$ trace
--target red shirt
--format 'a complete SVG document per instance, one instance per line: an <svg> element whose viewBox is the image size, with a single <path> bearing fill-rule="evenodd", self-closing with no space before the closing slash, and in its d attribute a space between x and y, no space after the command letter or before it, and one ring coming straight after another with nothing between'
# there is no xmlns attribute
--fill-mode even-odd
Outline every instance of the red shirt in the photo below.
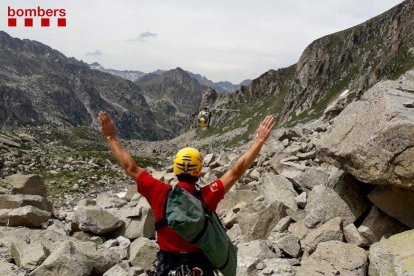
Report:
<svg viewBox="0 0 414 276"><path fill-rule="evenodd" d="M171 187L172 186L154 178L147 172L142 172L137 180L137 186L138 192L146 198L150 205L154 213L156 222L160 220L164 217L164 213L167 196L167 194ZM160 250L172 252L195 252L199 251L197 246L183 239L169 227L161 227L157 232L157 238ZM216 211L217 206L219 202L224 196L224 187L222 182L218 179L211 183L201 188L200 192L203 201L212 211ZM195 189L195 185L184 182L178 182L179 186L191 193L194 193Z"/></svg>

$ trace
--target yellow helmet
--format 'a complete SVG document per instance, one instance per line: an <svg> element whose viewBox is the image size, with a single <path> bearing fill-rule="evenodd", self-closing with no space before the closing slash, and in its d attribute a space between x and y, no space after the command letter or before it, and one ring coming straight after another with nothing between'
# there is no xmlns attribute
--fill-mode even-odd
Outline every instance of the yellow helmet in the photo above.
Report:
<svg viewBox="0 0 414 276"><path fill-rule="evenodd" d="M200 152L196 149L187 147L182 149L178 151L175 158L173 162L173 171L175 175L187 174L198 178L201 174L202 166L202 156Z"/></svg>

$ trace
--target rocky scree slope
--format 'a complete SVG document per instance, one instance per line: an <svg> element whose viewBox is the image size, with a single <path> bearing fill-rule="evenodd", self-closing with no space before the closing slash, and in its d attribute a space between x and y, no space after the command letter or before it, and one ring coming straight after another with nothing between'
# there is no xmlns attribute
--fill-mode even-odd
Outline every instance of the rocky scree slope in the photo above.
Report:
<svg viewBox="0 0 414 276"><path fill-rule="evenodd" d="M414 97L414 71L409 71L397 81L382 82L369 89L361 99L347 106L344 111L330 122L319 120L292 128L280 128L273 133L255 163L227 194L218 207L218 212L231 238L238 247L238 275L276 275L281 276L306 275L414 275L414 254L413 209L412 166L414 158L413 141L406 134L414 125L412 114ZM135 185L131 185L126 192L120 193L116 190L109 190L68 205L55 205L52 209L43 179L32 175L20 175L29 171L32 166L20 161L25 161L16 157L15 164L3 162L4 177L1 191L0 226L9 223L9 227L0 227L0 269L14 275L129 275L151 275L154 271L154 264L158 247L154 240L154 218L146 201L137 193ZM204 166L200 184L210 183L229 169L248 145L231 149L204 151ZM26 143L35 143L27 134L0 136L4 158ZM153 176L167 183L176 183L171 170L171 163L161 168L146 166ZM104 171L110 163L100 167L90 166L89 171ZM63 159L71 166L77 166L78 159ZM387 154L377 154L375 149L381 149ZM391 132L393 139L385 139ZM68 166L58 166L66 171ZM371 106L368 115L366 106ZM369 156L363 152L373 152Z"/></svg>
<svg viewBox="0 0 414 276"><path fill-rule="evenodd" d="M386 12L354 27L320 38L309 45L305 50L297 63L289 67L277 70L270 70L256 79L248 86L233 94L220 97L215 104L216 108L241 110L239 112L229 111L216 111L212 120L219 130L200 134L201 138L244 126L253 122L257 123L264 114L272 113L278 116L280 123L287 126L321 116L326 107L345 90L350 90L354 92L364 92L379 80L388 79L395 79L409 69L414 67L414 35L412 31L414 27L414 1L407 0ZM248 133L254 130L253 126Z"/></svg>

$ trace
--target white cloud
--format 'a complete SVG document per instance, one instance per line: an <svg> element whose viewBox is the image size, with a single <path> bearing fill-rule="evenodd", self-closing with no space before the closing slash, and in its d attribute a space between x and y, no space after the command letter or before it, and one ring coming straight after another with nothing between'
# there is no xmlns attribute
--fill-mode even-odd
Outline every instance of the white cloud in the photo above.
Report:
<svg viewBox="0 0 414 276"><path fill-rule="evenodd" d="M99 50L91 51L93 52L88 52L87 51L86 56L101 56L103 55L102 51L98 49Z"/></svg>
<svg viewBox="0 0 414 276"><path fill-rule="evenodd" d="M90 0L86 1L80 0L63 1L47 0L30 1L26 0L9 0L0 2L0 20L5 27L7 6L25 7L36 6L67 9L67 28L4 28L13 36L38 40L68 55L91 62L95 61L97 55L84 55L87 49L98 49L106 54L99 56L99 61L104 67L119 69L133 69L148 72L158 69L167 69L179 67L204 75L216 81L229 80L237 83L247 78L255 78L271 68L276 69L297 62L304 48L314 40L322 36L351 27L383 12L401 2L401 0L312 0L287 1L283 0L263 0L259 1L243 0L213 0L205 1L183 0L156 1L146 0ZM140 41L146 43L131 43L131 40Z"/></svg>

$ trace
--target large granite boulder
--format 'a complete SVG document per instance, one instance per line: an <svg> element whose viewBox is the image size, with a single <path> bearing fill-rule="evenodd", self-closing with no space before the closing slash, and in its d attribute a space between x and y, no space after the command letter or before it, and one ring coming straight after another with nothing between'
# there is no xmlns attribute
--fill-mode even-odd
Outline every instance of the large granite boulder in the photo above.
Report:
<svg viewBox="0 0 414 276"><path fill-rule="evenodd" d="M17 265L28 270L34 270L38 266L46 259L49 254L48 250L45 247L41 242L26 243L25 241L15 241L12 245L10 250L14 260Z"/></svg>
<svg viewBox="0 0 414 276"><path fill-rule="evenodd" d="M369 257L370 258L369 275L374 276L386 275L395 276L414 275L414 230L410 230L393 236L388 239L385 239L373 244L370 248Z"/></svg>
<svg viewBox="0 0 414 276"><path fill-rule="evenodd" d="M42 196L36 195L14 194L3 194L5 195L0 195L0 209L11 209L18 208L29 205L36 207L39 209L49 212L53 212L53 203L44 197Z"/></svg>
<svg viewBox="0 0 414 276"><path fill-rule="evenodd" d="M399 187L391 186L377 186L368 196L369 200L386 214L399 221L409 227L414 229L414 191L405 189Z"/></svg>
<svg viewBox="0 0 414 276"><path fill-rule="evenodd" d="M89 206L87 207L79 208L75 214L74 221L78 226L80 230L90 232L98 235L102 235L107 234L112 232L118 228L123 224L122 220L114 216L108 211L96 206Z"/></svg>
<svg viewBox="0 0 414 276"><path fill-rule="evenodd" d="M335 118L331 132L318 142L318 154L321 159L337 166L350 173L362 181L374 184L386 185L390 184L410 187L414 186L414 109L404 105L413 101L413 94L400 90L401 81L386 81L378 83L364 94L361 100L353 103L346 107L339 116ZM414 71L409 71L407 75L413 75Z"/></svg>
<svg viewBox="0 0 414 276"><path fill-rule="evenodd" d="M271 251L267 245L266 241L262 240L253 240L255 241L245 242L238 245L238 260L237 275L251 275L255 269L257 264L262 260L268 258L274 259L278 256Z"/></svg>
<svg viewBox="0 0 414 276"><path fill-rule="evenodd" d="M4 276L8 275L19 276L25 276L27 275L25 271L26 270L21 269L17 266L6 261L0 258L0 275L4 275Z"/></svg>
<svg viewBox="0 0 414 276"><path fill-rule="evenodd" d="M154 240L150 240L144 237L140 237L133 242L130 246L129 253L129 259L130 263L134 266L138 266L146 269L150 268L155 261L157 257L157 253L159 249L158 244Z"/></svg>
<svg viewBox="0 0 414 276"><path fill-rule="evenodd" d="M368 265L368 255L365 250L355 245L336 241L322 242L317 246L316 250L301 266L296 276L306 276L329 275L334 275L365 276Z"/></svg>
<svg viewBox="0 0 414 276"><path fill-rule="evenodd" d="M292 183L286 178L280 175L276 175L272 173L267 173L262 177L260 189L266 200L270 202L277 201L281 202L291 209L296 211L298 208L295 198L297 195L297 193L293 187Z"/></svg>
<svg viewBox="0 0 414 276"><path fill-rule="evenodd" d="M362 237L371 244L380 240L384 237L388 237L390 236L407 230L406 226L405 226L398 221L390 217L375 206L373 206L367 216L362 223L358 229L359 233L361 233Z"/></svg>
<svg viewBox="0 0 414 276"><path fill-rule="evenodd" d="M118 255L110 250L102 246L99 246L91 242L75 242L67 241L60 244L39 267L34 270L29 276L53 276L58 275L62 276L85 275L101 275L103 274L112 267L121 261Z"/></svg>
<svg viewBox="0 0 414 276"><path fill-rule="evenodd" d="M322 224L335 217L341 217L345 225L355 222L359 218L369 209L370 204L365 195L364 185L360 183L350 175L339 172L333 176L328 186L318 186L313 189L309 196L309 202L305 208L306 215L305 220L305 226L312 228Z"/></svg>
<svg viewBox="0 0 414 276"><path fill-rule="evenodd" d="M28 175L16 174L14 175L8 176L5 180L6 187L11 190L11 194L19 194L34 195L47 196L47 191L46 186L43 180L40 176L36 175Z"/></svg>
<svg viewBox="0 0 414 276"><path fill-rule="evenodd" d="M237 213L237 220L242 231L244 237L248 240L262 239L266 239L271 231L276 225L283 217L287 216L286 212L287 208L282 202L274 201L269 204L258 204L244 208Z"/></svg>
<svg viewBox="0 0 414 276"><path fill-rule="evenodd" d="M318 228L311 231L306 237L303 241L304 248L310 253L312 253L316 249L317 245L323 242L332 241L334 240L339 241L343 241L344 237L342 230L342 218L338 217L330 220Z"/></svg>
<svg viewBox="0 0 414 276"><path fill-rule="evenodd" d="M25 206L19 208L7 210L7 209L0 210L0 225L4 225L16 227L19 226L23 226L31 228L35 228L39 227L44 223L48 221L51 217L51 212L44 211L32 206Z"/></svg>

